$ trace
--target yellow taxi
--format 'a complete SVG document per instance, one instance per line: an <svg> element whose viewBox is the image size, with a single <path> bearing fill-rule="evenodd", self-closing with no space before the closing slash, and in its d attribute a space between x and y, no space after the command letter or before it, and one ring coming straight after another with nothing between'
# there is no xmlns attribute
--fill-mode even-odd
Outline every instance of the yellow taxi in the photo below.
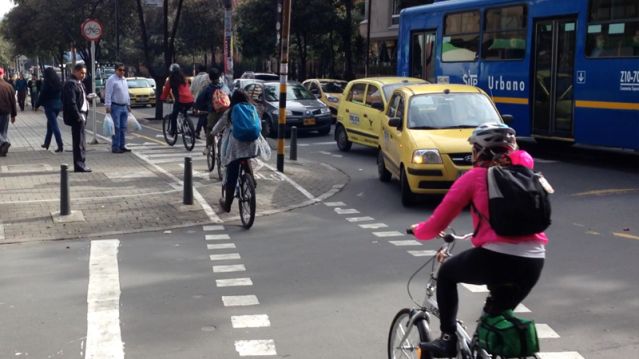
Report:
<svg viewBox="0 0 639 359"><path fill-rule="evenodd" d="M337 121L335 129L335 140L339 149L343 151L349 151L353 143L375 148L378 148L378 139L381 133L381 124L385 118L388 101L393 91L403 86L428 83L420 78L398 77L370 77L350 81L345 88L337 113Z"/></svg>
<svg viewBox="0 0 639 359"><path fill-rule="evenodd" d="M148 105L155 106L156 100L155 91L147 78L139 77L130 77L126 78L131 105L132 106L144 106Z"/></svg>
<svg viewBox="0 0 639 359"><path fill-rule="evenodd" d="M308 79L302 82L302 85L308 90L317 98L329 107L329 108L334 119L337 115L338 108L343 91L347 84L348 81L332 79Z"/></svg>
<svg viewBox="0 0 639 359"><path fill-rule="evenodd" d="M428 84L402 87L392 93L382 126L382 135L379 141L377 162L379 179L386 183L394 177L399 179L402 204L409 205L413 202L415 193L424 194L445 194L454 181L472 166L471 155L471 146L467 140L478 125L488 122L504 123L494 103L485 92L474 86L450 84Z"/></svg>

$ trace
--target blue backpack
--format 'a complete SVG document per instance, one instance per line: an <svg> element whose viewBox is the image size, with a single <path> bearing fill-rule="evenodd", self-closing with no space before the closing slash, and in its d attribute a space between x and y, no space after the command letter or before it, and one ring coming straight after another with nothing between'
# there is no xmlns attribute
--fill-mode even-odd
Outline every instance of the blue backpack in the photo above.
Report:
<svg viewBox="0 0 639 359"><path fill-rule="evenodd" d="M261 125L259 117L254 106L248 103L240 103L233 106L231 112L231 119L233 127L232 131L233 135L237 140L246 142L255 141L259 137L261 130Z"/></svg>

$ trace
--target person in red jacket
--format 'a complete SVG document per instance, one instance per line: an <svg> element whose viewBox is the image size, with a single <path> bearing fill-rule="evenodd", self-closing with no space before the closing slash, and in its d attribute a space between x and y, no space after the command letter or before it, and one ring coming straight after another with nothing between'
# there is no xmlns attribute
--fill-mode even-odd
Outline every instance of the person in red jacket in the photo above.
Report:
<svg viewBox="0 0 639 359"><path fill-rule="evenodd" d="M187 81L181 70L179 65L174 63L170 65L170 75L164 85L160 100L165 101L172 97L174 100L173 110L170 116L171 120L171 127L172 133L175 133L177 126L176 122L178 113L182 112L187 120L188 119L187 112L194 103L194 99Z"/></svg>

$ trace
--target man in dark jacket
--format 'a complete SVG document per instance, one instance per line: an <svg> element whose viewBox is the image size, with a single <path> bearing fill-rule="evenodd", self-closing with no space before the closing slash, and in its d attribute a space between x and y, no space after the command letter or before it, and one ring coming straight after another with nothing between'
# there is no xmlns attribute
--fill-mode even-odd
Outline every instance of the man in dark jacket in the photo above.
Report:
<svg viewBox="0 0 639 359"><path fill-rule="evenodd" d="M8 139L7 131L8 133L9 117L12 124L13 122L14 124L17 113L17 108L15 92L12 86L7 82L5 82L3 78L4 74L4 69L0 66L0 157L6 156L9 148L11 145Z"/></svg>
<svg viewBox="0 0 639 359"><path fill-rule="evenodd" d="M86 116L89 109L87 94L82 81L86 75L86 66L83 64L77 64L73 69L73 73L65 83L62 91L63 113L63 119L64 123L72 127L73 158L74 162L74 172L91 172L92 170L85 165L85 149L86 145L85 134Z"/></svg>

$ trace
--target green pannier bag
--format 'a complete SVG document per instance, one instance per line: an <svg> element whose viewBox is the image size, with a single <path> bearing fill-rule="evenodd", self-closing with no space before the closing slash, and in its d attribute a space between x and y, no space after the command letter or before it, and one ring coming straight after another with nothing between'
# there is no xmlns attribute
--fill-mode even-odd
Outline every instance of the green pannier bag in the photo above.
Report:
<svg viewBox="0 0 639 359"><path fill-rule="evenodd" d="M534 321L528 319L516 317L510 309L497 316L483 316L480 321L476 331L476 335L479 347L487 351L489 354L498 355L505 358L516 358L532 356L539 351L539 343L536 329Z"/></svg>

